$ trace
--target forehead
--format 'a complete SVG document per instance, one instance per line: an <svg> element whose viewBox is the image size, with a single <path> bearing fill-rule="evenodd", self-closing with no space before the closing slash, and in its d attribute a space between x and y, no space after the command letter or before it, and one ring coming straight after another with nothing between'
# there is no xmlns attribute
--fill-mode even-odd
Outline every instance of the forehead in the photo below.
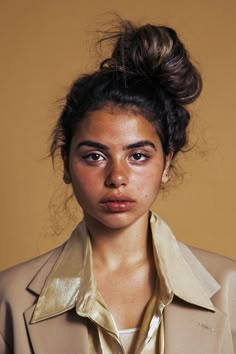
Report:
<svg viewBox="0 0 236 354"><path fill-rule="evenodd" d="M146 118L139 114L120 110L116 111L112 111L107 109L102 109L90 113L80 122L74 136L78 140L90 139L92 140L114 144L127 144L135 141L144 139L155 140L155 143L159 142L159 138L153 125Z"/></svg>

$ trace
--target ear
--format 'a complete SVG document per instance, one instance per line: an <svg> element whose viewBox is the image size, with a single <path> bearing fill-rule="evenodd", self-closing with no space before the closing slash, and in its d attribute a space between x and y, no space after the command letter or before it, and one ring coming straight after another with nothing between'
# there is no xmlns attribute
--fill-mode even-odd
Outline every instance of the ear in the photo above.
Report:
<svg viewBox="0 0 236 354"><path fill-rule="evenodd" d="M71 176L69 170L69 161L68 156L63 150L61 154L62 157L64 168L63 180L65 184L69 184L73 181L71 181Z"/></svg>
<svg viewBox="0 0 236 354"><path fill-rule="evenodd" d="M171 152L166 156L165 161L165 165L162 176L161 181L164 184L168 182L170 178L169 174L169 170L172 158L173 158L173 152Z"/></svg>
<svg viewBox="0 0 236 354"><path fill-rule="evenodd" d="M69 171L68 171L64 169L63 180L65 184L69 184L73 181L71 181L71 177Z"/></svg>

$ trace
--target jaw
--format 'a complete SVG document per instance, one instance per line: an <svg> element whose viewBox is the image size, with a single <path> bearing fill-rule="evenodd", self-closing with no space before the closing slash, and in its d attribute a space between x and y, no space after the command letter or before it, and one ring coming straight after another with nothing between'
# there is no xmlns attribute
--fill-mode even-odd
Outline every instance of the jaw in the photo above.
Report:
<svg viewBox="0 0 236 354"><path fill-rule="evenodd" d="M100 216L94 217L84 211L84 217L89 231L92 235L96 237L100 235L110 235L109 238L113 234L122 234L127 232L132 233L131 232L136 234L135 230L142 230L147 228L149 211L140 216L138 215L133 215L129 212L125 212L107 213Z"/></svg>

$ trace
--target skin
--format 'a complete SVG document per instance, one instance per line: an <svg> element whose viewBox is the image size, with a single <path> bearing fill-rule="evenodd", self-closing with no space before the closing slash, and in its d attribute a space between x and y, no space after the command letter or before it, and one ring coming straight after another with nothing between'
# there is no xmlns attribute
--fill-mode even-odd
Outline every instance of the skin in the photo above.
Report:
<svg viewBox="0 0 236 354"><path fill-rule="evenodd" d="M83 211L91 239L93 254L93 260L94 272L98 288L114 318L118 328L132 328L140 325L146 305L154 289L156 276L151 243L148 230L148 223L149 211L158 194L164 170L169 166L172 154L164 157L160 140L153 126L144 116L127 111L104 109L89 114L80 124L72 140L69 156L64 159L65 173L64 180L72 185L75 196Z"/></svg>

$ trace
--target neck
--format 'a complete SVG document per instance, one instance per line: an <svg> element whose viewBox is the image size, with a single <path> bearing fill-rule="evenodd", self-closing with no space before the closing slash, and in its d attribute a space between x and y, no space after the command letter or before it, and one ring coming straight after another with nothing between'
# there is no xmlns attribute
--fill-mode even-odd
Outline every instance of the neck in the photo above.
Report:
<svg viewBox="0 0 236 354"><path fill-rule="evenodd" d="M85 219L90 235L93 253L93 258L96 263L98 262L111 269L117 268L121 265L127 265L137 263L149 258L151 252L151 243L148 236L149 232L148 225L148 213L147 213L130 225L121 229L111 229L100 223L89 218L85 214Z"/></svg>

